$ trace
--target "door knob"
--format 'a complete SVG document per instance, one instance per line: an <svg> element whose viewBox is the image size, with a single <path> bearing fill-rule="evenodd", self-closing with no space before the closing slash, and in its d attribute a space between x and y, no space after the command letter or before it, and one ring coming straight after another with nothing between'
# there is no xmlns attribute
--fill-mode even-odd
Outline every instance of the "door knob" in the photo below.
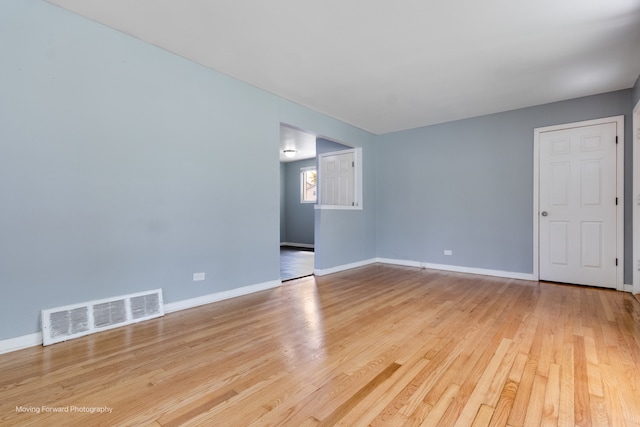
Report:
<svg viewBox="0 0 640 427"><path fill-rule="evenodd" d="M543 211L542 210L541 215L546 217L547 215L548 217L548 213L547 211Z"/></svg>

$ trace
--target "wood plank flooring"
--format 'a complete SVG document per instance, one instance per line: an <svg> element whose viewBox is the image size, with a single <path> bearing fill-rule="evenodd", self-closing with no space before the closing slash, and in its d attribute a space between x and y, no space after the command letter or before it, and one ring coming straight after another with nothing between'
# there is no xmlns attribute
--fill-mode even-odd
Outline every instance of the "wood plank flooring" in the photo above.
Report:
<svg viewBox="0 0 640 427"><path fill-rule="evenodd" d="M631 294L603 289L523 281L383 265L374 265L327 276L303 278L274 289L172 314L154 320L47 347L32 348L0 356L0 425L29 426L334 426L640 426L640 305Z"/></svg>

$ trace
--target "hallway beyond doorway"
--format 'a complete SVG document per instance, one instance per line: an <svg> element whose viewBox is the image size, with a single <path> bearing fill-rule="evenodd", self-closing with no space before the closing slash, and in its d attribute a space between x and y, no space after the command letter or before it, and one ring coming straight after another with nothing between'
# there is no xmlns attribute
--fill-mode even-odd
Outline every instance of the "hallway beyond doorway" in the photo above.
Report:
<svg viewBox="0 0 640 427"><path fill-rule="evenodd" d="M282 281L289 280L306 276L313 275L314 271L314 253L313 249L285 246L281 246L280 251L280 273Z"/></svg>

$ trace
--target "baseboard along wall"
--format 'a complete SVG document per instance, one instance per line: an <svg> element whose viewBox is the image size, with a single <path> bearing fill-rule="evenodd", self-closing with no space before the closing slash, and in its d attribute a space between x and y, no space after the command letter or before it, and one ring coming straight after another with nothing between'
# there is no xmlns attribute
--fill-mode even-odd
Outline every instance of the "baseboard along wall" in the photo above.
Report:
<svg viewBox="0 0 640 427"><path fill-rule="evenodd" d="M464 273L498 277L510 278L524 280L534 280L533 274L496 270L475 268L451 265L428 263L418 261L383 258L374 258L367 260L324 269L316 269L314 274L321 276L376 263L413 267Z"/></svg>
<svg viewBox="0 0 640 427"><path fill-rule="evenodd" d="M361 261L323 269L314 269L314 275L322 276L369 265L377 263L422 268L446 271L525 280L535 281L533 274L474 268L450 265L427 263L416 261L385 258L373 258ZM262 283L210 294L186 300L165 304L164 309L165 314L192 308L240 296L275 288L283 284L279 279ZM41 332L26 335L0 341L0 354L7 353L43 344ZM633 286L625 283L623 291L632 292ZM287 243L282 245L288 246L293 244Z"/></svg>
<svg viewBox="0 0 640 427"><path fill-rule="evenodd" d="M166 314L196 307L203 305L270 289L278 287L283 284L279 279L271 281L206 295L190 299L164 304L164 313ZM16 351L31 347L43 345L43 339L42 332L35 333L21 336L0 341L0 354Z"/></svg>

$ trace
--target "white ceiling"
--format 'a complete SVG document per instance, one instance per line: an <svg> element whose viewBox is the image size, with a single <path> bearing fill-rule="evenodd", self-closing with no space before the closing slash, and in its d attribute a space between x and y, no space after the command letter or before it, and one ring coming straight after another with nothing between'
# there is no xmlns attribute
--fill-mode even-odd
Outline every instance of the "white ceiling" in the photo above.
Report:
<svg viewBox="0 0 640 427"><path fill-rule="evenodd" d="M53 3L248 83L376 134L383 133L632 87L640 72L640 0L373 0L363 1L237 0L231 1L187 0L48 0Z"/></svg>
<svg viewBox="0 0 640 427"><path fill-rule="evenodd" d="M307 133L287 126L281 125L280 128L280 162L288 162L312 158L316 157L316 136ZM284 156L284 150L289 150L292 149L296 151L295 156L291 158Z"/></svg>

